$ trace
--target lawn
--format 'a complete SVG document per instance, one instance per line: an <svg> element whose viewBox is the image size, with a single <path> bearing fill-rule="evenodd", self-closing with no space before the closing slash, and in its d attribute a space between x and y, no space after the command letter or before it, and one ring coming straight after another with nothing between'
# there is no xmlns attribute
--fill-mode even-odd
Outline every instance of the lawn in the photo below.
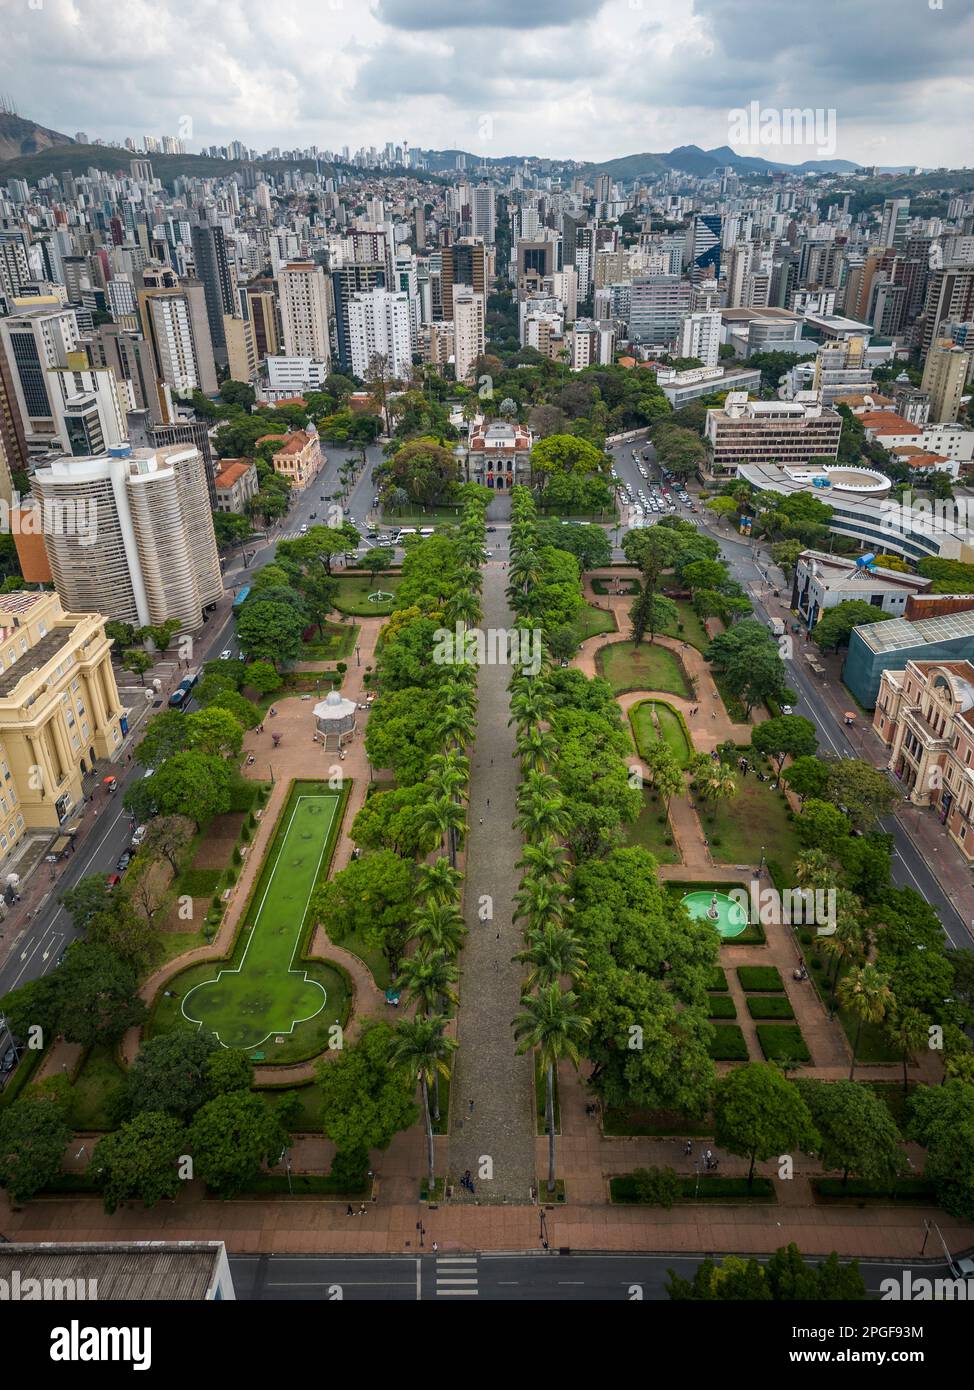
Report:
<svg viewBox="0 0 974 1390"><path fill-rule="evenodd" d="M72 1126L79 1131L103 1131L115 1128L115 1122L110 1112L109 1102L124 1080L124 1072L117 1062L112 1047L99 1044L88 1051L70 1090L70 1114Z"/></svg>
<svg viewBox="0 0 974 1390"><path fill-rule="evenodd" d="M603 1134L615 1137L713 1137L714 1122L711 1116L693 1117L681 1112L672 1112L631 1107L625 1109L607 1108L603 1115L602 1126Z"/></svg>
<svg viewBox="0 0 974 1390"><path fill-rule="evenodd" d="M766 1060L784 1063L806 1063L811 1061L811 1056L798 1024L772 1023L757 1024L756 1031L761 1048Z"/></svg>
<svg viewBox="0 0 974 1390"><path fill-rule="evenodd" d="M377 986L384 991L391 982L391 972L387 958L380 949L365 942L359 933L350 933L343 937L340 944L343 950L347 950L360 958L369 968Z"/></svg>
<svg viewBox="0 0 974 1390"><path fill-rule="evenodd" d="M685 642L704 653L709 646L711 639L702 621L694 610L691 603L684 599L675 600L678 613L677 621L662 629L663 634Z"/></svg>
<svg viewBox="0 0 974 1390"><path fill-rule="evenodd" d="M712 1025L714 1037L709 1047L709 1056L716 1061L748 1061L747 1043L740 1026L735 1023L717 1023Z"/></svg>
<svg viewBox="0 0 974 1390"><path fill-rule="evenodd" d="M579 644L589 638L599 634L616 631L616 627L613 614L609 611L592 604L585 604L573 625L576 637Z"/></svg>
<svg viewBox="0 0 974 1390"><path fill-rule="evenodd" d="M337 611L357 617L389 616L395 609L395 599L383 602L369 603L368 595L379 590L395 595L401 580L401 575L378 574L374 580L368 576L353 576L340 578L338 595L333 606Z"/></svg>
<svg viewBox="0 0 974 1390"><path fill-rule="evenodd" d="M243 919L232 958L223 964L207 962L180 973L156 1002L152 1031L162 1031L181 1016L211 1031L223 1044L266 1054L258 1059L283 1063L318 1054L328 1045L330 1026L346 1021L350 994L345 972L326 962L300 960L309 902L316 885L327 871L340 817L341 797L318 782L296 782L281 816L276 834Z"/></svg>
<svg viewBox="0 0 974 1390"><path fill-rule="evenodd" d="M855 1050L856 1062L864 1064L902 1063L902 1058L898 1049L891 1045L884 1032L882 1024L864 1023L860 1029L858 1021L849 1011L837 1008L836 1015L845 1033L851 1048ZM827 978L827 973L832 967L831 959L820 955L813 947L809 953L812 966L811 977L827 1010L832 1011L832 991ZM824 969L816 969L815 965L825 959ZM839 980L846 972L847 966L839 970Z"/></svg>
<svg viewBox="0 0 974 1390"><path fill-rule="evenodd" d="M729 690L726 684L723 673L711 668L711 674L728 717L732 723L743 724L748 723L748 714L743 704L738 697Z"/></svg>
<svg viewBox="0 0 974 1390"><path fill-rule="evenodd" d="M640 757L646 758L650 747L661 738L671 750L681 768L687 768L694 753L693 744L682 715L666 702L651 700L646 700L632 707L629 713L635 744Z"/></svg>
<svg viewBox="0 0 974 1390"><path fill-rule="evenodd" d="M597 664L601 674L609 681L614 694L635 690L660 691L690 699L690 688L684 667L678 656L669 649L656 644L644 641L638 647L631 642L615 643L602 648L597 655Z"/></svg>
<svg viewBox="0 0 974 1390"><path fill-rule="evenodd" d="M787 819L787 804L782 794L771 790L770 782L760 783L754 775L742 776L735 768L734 772L737 794L718 803L715 810L708 804L700 812L704 832L714 850L713 858L719 862L758 865L763 848L766 862L772 861L782 869L788 882L792 882L792 867L801 847L793 823Z"/></svg>
<svg viewBox="0 0 974 1390"><path fill-rule="evenodd" d="M461 508L458 504L454 506L437 505L418 510L393 511L384 509L381 510L382 525L387 528L398 526L434 527L453 524L458 520Z"/></svg>
<svg viewBox="0 0 974 1390"><path fill-rule="evenodd" d="M359 631L358 624L334 624L325 622L322 626L322 634L315 628L313 636L308 640L302 642L299 660L340 660L346 658L353 652Z"/></svg>
<svg viewBox="0 0 974 1390"><path fill-rule="evenodd" d="M662 809L661 804L649 787L644 787L644 807L635 822L625 828L624 835L626 845L642 847L654 856L659 864L681 863L681 858L673 839L668 820L664 819L661 824Z"/></svg>

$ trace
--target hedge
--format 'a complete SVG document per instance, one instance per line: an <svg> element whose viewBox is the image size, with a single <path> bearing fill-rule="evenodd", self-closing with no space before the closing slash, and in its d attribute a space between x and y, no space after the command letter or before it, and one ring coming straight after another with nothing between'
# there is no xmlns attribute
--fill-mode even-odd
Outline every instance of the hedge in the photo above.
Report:
<svg viewBox="0 0 974 1390"><path fill-rule="evenodd" d="M755 1019L791 1019L795 1016L791 1004L785 996L748 996L747 1001L748 1009L751 1017Z"/></svg>
<svg viewBox="0 0 974 1390"><path fill-rule="evenodd" d="M874 1201L878 1202L903 1201L920 1205L938 1205L935 1187L924 1178L900 1178L886 1188L868 1180L851 1178L844 1184L837 1178L817 1178L812 1180L812 1188L816 1197L823 1200L850 1199Z"/></svg>
<svg viewBox="0 0 974 1390"><path fill-rule="evenodd" d="M774 1185L771 1179L755 1176L749 1189L746 1178L712 1176L701 1173L698 1180L696 1175L682 1176L680 1182L680 1200L686 1202L728 1199L768 1202L776 1200ZM639 1204L633 1175L623 1175L610 1179L610 1198L613 1203L624 1204Z"/></svg>
<svg viewBox="0 0 974 1390"><path fill-rule="evenodd" d="M714 1037L709 1048L709 1055L713 1061L748 1061L747 1044L739 1025L726 1023L713 1024Z"/></svg>
<svg viewBox="0 0 974 1390"><path fill-rule="evenodd" d="M708 1011L708 1017L719 1019L736 1019L736 1007L733 1000L729 995L711 994L709 998Z"/></svg>
<svg viewBox="0 0 974 1390"><path fill-rule="evenodd" d="M799 1027L795 1025L783 1024L759 1024L756 1030L759 1042L766 1060L773 1060L785 1062L811 1062L811 1056Z"/></svg>
<svg viewBox="0 0 974 1390"><path fill-rule="evenodd" d="M729 987L724 970L718 965L713 968L713 971L706 987L709 991L718 992L728 991Z"/></svg>
<svg viewBox="0 0 974 1390"><path fill-rule="evenodd" d="M783 991L785 987L778 969L773 966L739 966L737 970L737 977L742 988L746 991Z"/></svg>

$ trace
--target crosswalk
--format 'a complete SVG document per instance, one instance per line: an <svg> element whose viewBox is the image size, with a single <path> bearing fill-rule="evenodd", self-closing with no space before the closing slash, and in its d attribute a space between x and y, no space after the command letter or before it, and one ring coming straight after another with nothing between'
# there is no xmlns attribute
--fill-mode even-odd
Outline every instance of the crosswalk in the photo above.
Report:
<svg viewBox="0 0 974 1390"><path fill-rule="evenodd" d="M438 1255L436 1259L435 1282L436 1297L478 1297L477 1256L465 1256Z"/></svg>

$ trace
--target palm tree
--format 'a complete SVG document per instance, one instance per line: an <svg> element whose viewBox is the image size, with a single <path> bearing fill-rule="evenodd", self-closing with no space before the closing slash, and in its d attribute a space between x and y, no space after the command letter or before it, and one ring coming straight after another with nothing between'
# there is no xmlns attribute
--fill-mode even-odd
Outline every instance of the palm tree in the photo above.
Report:
<svg viewBox="0 0 974 1390"><path fill-rule="evenodd" d="M855 1016L857 1023L849 1080L854 1080L855 1064L863 1023L880 1024L894 1007L895 1001L887 976L873 964L853 967L841 981L838 988L838 997L841 1004Z"/></svg>
<svg viewBox="0 0 974 1390"><path fill-rule="evenodd" d="M721 761L708 758L709 766L702 771L698 785L699 794L704 801L712 805L711 820L715 816L718 801L736 795L738 788L737 778L733 770Z"/></svg>
<svg viewBox="0 0 974 1390"><path fill-rule="evenodd" d="M459 871L451 866L447 857L439 857L432 863L423 863L418 866L418 894L432 903L445 903L449 901L456 901L462 876Z"/></svg>
<svg viewBox="0 0 974 1390"><path fill-rule="evenodd" d="M466 932L464 921L456 906L444 903L431 903L418 912L413 923L413 934L420 944L421 949L431 950L442 949L451 955L456 955Z"/></svg>
<svg viewBox="0 0 974 1390"><path fill-rule="evenodd" d="M554 735L548 731L542 730L537 724L521 730L515 744L515 753L521 760L522 765L526 771L539 770L550 764L553 760L557 751L557 745Z"/></svg>
<svg viewBox="0 0 974 1390"><path fill-rule="evenodd" d="M579 1045L591 1028L591 1021L578 1012L578 1000L572 991L562 992L557 983L552 983L533 994L522 997L524 1012L515 1018L514 1031L518 1053L537 1051L546 1073L546 1093L545 1112L549 1143L549 1167L547 1190L550 1195L555 1189L554 1077L556 1064L566 1058L577 1068L580 1060Z"/></svg>
<svg viewBox="0 0 974 1390"><path fill-rule="evenodd" d="M911 1059L928 1042L928 1020L916 1007L908 1007L897 1013L886 1022L886 1033L891 1043L901 1052L903 1067L903 1083L904 1095L908 1094L908 1066Z"/></svg>
<svg viewBox="0 0 974 1390"><path fill-rule="evenodd" d="M551 835L565 835L571 827L571 818L563 798L559 795L554 797L535 796L525 801L515 820L515 825L530 842Z"/></svg>
<svg viewBox="0 0 974 1390"><path fill-rule="evenodd" d="M524 869L537 876L562 877L567 870L565 849L556 842L552 836L548 835L531 844L523 845L521 857L515 863L515 868Z"/></svg>
<svg viewBox="0 0 974 1390"><path fill-rule="evenodd" d="M428 802L421 808L420 829L432 831L443 841L448 851L451 866L456 869L457 836L465 825L465 812L463 807L447 795L439 795Z"/></svg>
<svg viewBox="0 0 974 1390"><path fill-rule="evenodd" d="M466 627L472 627L477 623L481 615L481 608L478 598L468 589L459 589L448 602L444 610L444 620L446 625L452 628L458 623Z"/></svg>
<svg viewBox="0 0 974 1390"><path fill-rule="evenodd" d="M543 928L548 923L562 924L566 914L562 886L551 878L540 875L526 875L514 897L514 920L526 920L528 934Z"/></svg>
<svg viewBox="0 0 974 1390"><path fill-rule="evenodd" d="M430 758L426 780L434 790L437 796L446 796L458 800L457 793L467 783L469 772L469 763L467 758L456 749L451 749L446 753L435 754Z"/></svg>
<svg viewBox="0 0 974 1390"><path fill-rule="evenodd" d="M796 858L794 868L796 883L801 888L819 888L827 890L835 885L835 872L827 855L821 849L805 849Z"/></svg>
<svg viewBox="0 0 974 1390"><path fill-rule="evenodd" d="M515 723L521 728L532 725L548 722L551 712L550 701L543 689L516 690L510 701L511 717L508 721L508 726Z"/></svg>
<svg viewBox="0 0 974 1390"><path fill-rule="evenodd" d="M542 929L532 934L527 948L513 958L532 965L525 983L527 990L548 986L556 982L563 976L568 976L575 982L585 975L586 966L577 937L566 927L550 923Z"/></svg>
<svg viewBox="0 0 974 1390"><path fill-rule="evenodd" d="M517 797L517 804L519 809L529 800L534 797L550 797L558 794L558 782L551 774L537 770L531 770L524 778L518 790Z"/></svg>
<svg viewBox="0 0 974 1390"><path fill-rule="evenodd" d="M421 1087L428 1159L428 1198L432 1201L435 1191L435 1162L429 1089L437 1074L446 1078L451 1074L448 1059L457 1046L456 1040L445 1036L444 1029L446 1020L439 1015L402 1021L396 1030L390 1051L390 1065L408 1075L419 1080Z"/></svg>
<svg viewBox="0 0 974 1390"><path fill-rule="evenodd" d="M398 981L405 991L407 1004L417 1003L428 1018L435 1013L445 1014L445 1001L455 1007L458 1003L458 997L453 987L460 974L443 947L432 950L421 949L400 964ZM433 1078L433 1118L437 1123L440 1119L440 1100L439 1073L435 1072Z"/></svg>
<svg viewBox="0 0 974 1390"><path fill-rule="evenodd" d="M461 748L470 742L473 735L475 721L473 712L468 708L460 704L448 704L443 706L436 727L437 734L446 744Z"/></svg>
<svg viewBox="0 0 974 1390"><path fill-rule="evenodd" d="M821 938L821 948L826 955L833 957L833 964L826 979L830 987L830 1016L834 1014L838 979L844 966L865 964L868 955L869 939L859 919L853 916L842 918L832 935Z"/></svg>

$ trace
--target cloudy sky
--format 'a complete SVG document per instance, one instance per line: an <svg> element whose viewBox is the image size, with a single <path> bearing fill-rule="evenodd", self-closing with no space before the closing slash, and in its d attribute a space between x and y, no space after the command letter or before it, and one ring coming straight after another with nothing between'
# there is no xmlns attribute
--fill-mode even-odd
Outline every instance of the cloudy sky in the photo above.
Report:
<svg viewBox="0 0 974 1390"><path fill-rule="evenodd" d="M970 88L974 59L974 7L966 0L534 0L0 0L0 89L22 114L73 136L78 130L103 138L186 132L190 150L236 138L262 150L272 145L331 148L398 142L496 155L525 154L596 160L694 143L707 148L732 142L739 152L796 162L818 156L816 148L777 147L732 138L732 112L757 102L762 110L799 107L835 111L836 157L881 164L963 165L972 163Z"/></svg>

